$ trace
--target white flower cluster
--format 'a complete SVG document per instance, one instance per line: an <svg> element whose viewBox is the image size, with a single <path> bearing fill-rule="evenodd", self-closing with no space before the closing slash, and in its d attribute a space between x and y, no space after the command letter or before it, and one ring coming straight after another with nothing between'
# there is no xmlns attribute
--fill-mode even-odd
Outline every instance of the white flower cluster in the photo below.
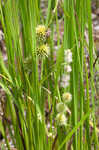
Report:
<svg viewBox="0 0 99 150"><path fill-rule="evenodd" d="M65 50L64 55L65 57L64 58L65 62L69 64L70 63L72 62L72 53L70 49L66 49L68 50Z"/></svg>
<svg viewBox="0 0 99 150"><path fill-rule="evenodd" d="M70 76L67 74L68 75L64 74L63 73L60 84L61 87L65 88L69 86Z"/></svg>
<svg viewBox="0 0 99 150"><path fill-rule="evenodd" d="M71 66L70 65L71 61L72 63L72 53L70 49L66 49L68 50L65 50L64 55L64 62L65 60L64 70L65 72L62 76L60 84L61 87L65 88L69 86L70 77L70 73L72 70Z"/></svg>

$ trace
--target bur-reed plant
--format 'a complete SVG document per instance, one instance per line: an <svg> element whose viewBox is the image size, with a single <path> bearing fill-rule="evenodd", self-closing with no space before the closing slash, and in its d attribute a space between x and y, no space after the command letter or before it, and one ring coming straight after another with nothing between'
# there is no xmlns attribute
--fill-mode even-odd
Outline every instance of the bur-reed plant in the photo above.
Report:
<svg viewBox="0 0 99 150"><path fill-rule="evenodd" d="M2 124L0 121L0 127L6 143L8 150L12 150L6 134L6 128L8 130L14 146L18 150L66 150L70 149L77 150L90 150L94 147L95 150L98 148L98 137L96 128L95 113L95 102L94 95L96 94L94 88L93 56L93 43L92 32L91 9L91 0L65 0L61 2L61 8L63 12L64 18L62 18L62 22L64 22L64 37L60 41L60 26L58 18L58 11L57 6L59 5L58 0L48 0L48 8L46 11L46 18L42 17L42 10L41 5L42 1L38 0L8 0L6 1L0 1L0 16L5 37L5 41L7 57L7 64L3 60L2 54L0 52L0 85L5 92L5 108L2 117ZM89 53L90 67L90 71L91 77L89 78L86 64L85 53L85 49ZM86 28L88 26L89 40L88 47L86 44L84 35ZM57 42L54 42L55 26L56 24ZM93 128L91 132L90 128L90 116L92 116L92 120ZM89 94L89 85L91 81L91 98ZM55 45L59 49L55 51ZM90 109L90 104L92 101L92 106ZM48 34L48 30L50 30L50 35ZM84 80L87 83L84 85Z"/></svg>

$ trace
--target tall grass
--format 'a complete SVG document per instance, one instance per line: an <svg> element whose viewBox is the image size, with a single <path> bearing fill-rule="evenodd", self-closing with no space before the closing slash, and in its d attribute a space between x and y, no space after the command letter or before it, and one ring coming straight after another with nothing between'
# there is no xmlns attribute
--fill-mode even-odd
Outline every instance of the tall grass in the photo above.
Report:
<svg viewBox="0 0 99 150"><path fill-rule="evenodd" d="M95 116L95 102L94 95L96 94L94 88L93 56L93 41L92 32L91 9L91 1L89 0L83 1L85 0L65 0L61 5L63 12L64 18L62 18L64 22L64 36L61 42L60 37L58 14L58 1L56 0L52 2L52 0L48 0L48 8L46 14L46 20L42 15L42 8L39 7L42 1L38 0L8 0L3 2L1 0L0 3L1 20L5 37L6 50L7 56L7 65L3 60L2 54L0 52L0 86L4 89L6 98L6 105L4 113L2 120L2 132L6 142L7 148L11 150L9 142L7 138L6 131L7 127L9 129L9 133L13 142L13 144L17 150L63 150L67 149L80 150L90 150L94 147L95 150L99 148L98 138L97 134ZM50 48L50 54L47 58L43 59L39 59L38 55L36 55L37 51L38 44L36 36L36 26L42 23L51 30L50 36L47 42ZM62 102L62 93L69 91L72 95L72 100L68 107L69 111L71 115L66 114L67 119L67 123L65 127L61 127L56 123L56 119L57 112L56 107L57 103ZM73 60L71 65L72 69L70 83L68 88L60 88L59 80L64 72L63 66L64 60L64 53L67 49L71 49L73 57ZM89 77L86 64L85 53L85 49L89 53L90 67L90 72L91 76ZM88 26L89 42L87 46L84 35L87 26ZM54 44L55 24L56 26L57 38L57 42ZM91 131L90 122L90 116L92 116L93 129ZM53 137L49 137L49 133L53 133L53 127L55 133ZM91 95L90 97L89 90L91 81ZM59 50L55 51L55 46L57 46ZM8 122L7 119L11 119L11 123ZM47 125L51 124L48 130ZM90 109L90 104L92 101L92 106ZM56 52L56 55L53 53Z"/></svg>

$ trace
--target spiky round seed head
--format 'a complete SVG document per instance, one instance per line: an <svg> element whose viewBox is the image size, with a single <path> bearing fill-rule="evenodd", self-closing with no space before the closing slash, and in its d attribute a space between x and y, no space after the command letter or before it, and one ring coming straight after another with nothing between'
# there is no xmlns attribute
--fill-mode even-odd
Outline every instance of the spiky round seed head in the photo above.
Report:
<svg viewBox="0 0 99 150"><path fill-rule="evenodd" d="M66 111L66 107L64 103L60 102L61 103L57 103L56 108L57 112L62 113L60 112L65 112Z"/></svg>
<svg viewBox="0 0 99 150"><path fill-rule="evenodd" d="M38 25L36 28L36 32L37 42L42 43L44 43L46 40L46 27L43 25Z"/></svg>
<svg viewBox="0 0 99 150"><path fill-rule="evenodd" d="M40 57L44 57L44 56L48 57L49 53L49 48L47 44L45 44L41 45L41 46L37 48L37 55Z"/></svg>
<svg viewBox="0 0 99 150"><path fill-rule="evenodd" d="M64 93L63 93L62 97L64 102L67 103L69 103L72 99L72 95L68 92Z"/></svg>
<svg viewBox="0 0 99 150"><path fill-rule="evenodd" d="M43 25L38 25L36 28L36 34L42 33L44 36L46 33L46 27Z"/></svg>
<svg viewBox="0 0 99 150"><path fill-rule="evenodd" d="M64 113L58 113L56 117L56 119L57 125L61 126L66 125L67 121L67 119Z"/></svg>

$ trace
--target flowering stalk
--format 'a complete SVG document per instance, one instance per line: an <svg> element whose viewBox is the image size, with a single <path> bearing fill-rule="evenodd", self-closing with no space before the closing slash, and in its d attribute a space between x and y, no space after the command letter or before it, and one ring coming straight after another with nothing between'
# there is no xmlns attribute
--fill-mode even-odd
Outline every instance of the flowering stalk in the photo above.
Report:
<svg viewBox="0 0 99 150"><path fill-rule="evenodd" d="M61 79L60 86L64 88L65 88L69 86L70 77L70 73L72 70L70 64L72 61L72 53L70 49L66 49L68 50L65 50L64 55L64 62L65 60L64 69L65 73L63 74Z"/></svg>

